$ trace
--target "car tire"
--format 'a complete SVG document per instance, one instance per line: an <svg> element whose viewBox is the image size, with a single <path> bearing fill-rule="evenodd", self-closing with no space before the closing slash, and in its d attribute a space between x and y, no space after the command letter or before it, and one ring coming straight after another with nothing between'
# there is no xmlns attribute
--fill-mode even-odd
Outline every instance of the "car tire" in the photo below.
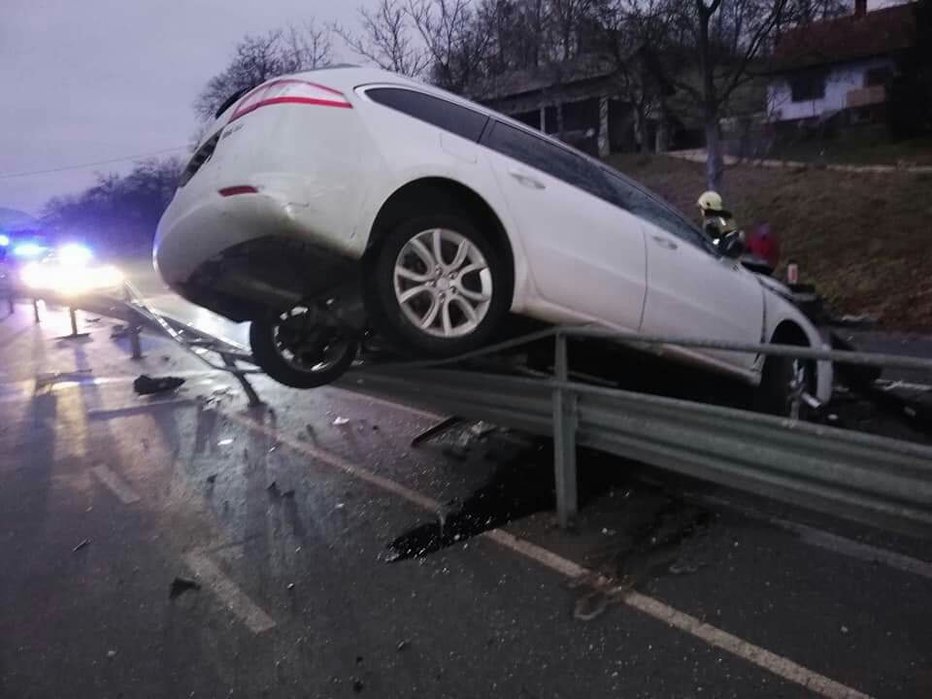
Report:
<svg viewBox="0 0 932 699"><path fill-rule="evenodd" d="M288 357L281 344L279 333L282 316L271 314L264 318L253 321L250 326L249 336L253 359L258 366L270 377L279 383L294 388L306 389L326 385L336 380L350 368L358 352L358 342L353 338L346 336L341 337L338 344L334 343L332 355L326 361L314 366L303 366L296 356Z"/></svg>
<svg viewBox="0 0 932 699"><path fill-rule="evenodd" d="M398 223L379 240L370 257L365 286L367 310L374 328L402 350L433 357L451 357L482 347L495 337L510 309L513 290L513 267L509 259L468 217L458 213L441 213L412 217ZM438 244L441 256L437 260Z"/></svg>
<svg viewBox="0 0 932 699"><path fill-rule="evenodd" d="M807 420L814 416L815 410L804 401L798 401L798 414L793 415L794 383L800 379L805 386L805 391L814 395L816 382L815 363L811 361L795 359L790 357L770 356L764 362L761 383L757 390L755 398L755 406L758 411L784 417L795 417L801 420Z"/></svg>

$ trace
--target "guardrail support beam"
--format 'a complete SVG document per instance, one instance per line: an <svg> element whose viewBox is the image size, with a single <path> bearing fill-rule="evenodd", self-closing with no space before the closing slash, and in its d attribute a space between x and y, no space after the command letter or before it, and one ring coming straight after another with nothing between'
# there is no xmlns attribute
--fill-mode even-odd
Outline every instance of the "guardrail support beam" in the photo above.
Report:
<svg viewBox="0 0 932 699"><path fill-rule="evenodd" d="M252 408L264 406L265 404L247 378L246 373L238 368L235 359L224 353L221 356L224 364L232 375L237 379L243 389L248 401L248 407Z"/></svg>
<svg viewBox="0 0 932 699"><path fill-rule="evenodd" d="M577 410L576 405L577 398L575 394L562 388L555 388L553 394L553 418L555 485L558 520L561 527L565 529L574 526L578 511L576 444ZM555 378L562 383L566 383L568 379L567 341L565 335L558 333L555 338Z"/></svg>

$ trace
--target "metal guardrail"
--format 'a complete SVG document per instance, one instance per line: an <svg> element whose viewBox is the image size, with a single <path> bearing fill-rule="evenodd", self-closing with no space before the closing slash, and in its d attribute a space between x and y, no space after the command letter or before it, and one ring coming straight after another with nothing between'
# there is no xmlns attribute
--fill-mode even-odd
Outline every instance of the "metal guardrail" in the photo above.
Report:
<svg viewBox="0 0 932 699"><path fill-rule="evenodd" d="M66 337L77 338L87 334L78 332L77 321L75 313L77 309L113 318L126 323L133 359L140 359L142 355L140 332L145 327L159 332L191 353L211 369L228 373L235 377L242 387L251 406L261 405L262 401L249 381L248 376L262 373L260 369L253 366L246 368L239 366L238 361L252 365L252 356L247 348L204 332L195 327L162 314L147 305L139 291L127 280L120 287L120 296L101 293L90 293L77 296L66 296L49 292L30 297L36 324L41 321L38 299L68 308L72 334ZM10 313L14 308L14 297L12 292L9 296ZM220 363L211 359L210 354L220 357Z"/></svg>
<svg viewBox="0 0 932 699"><path fill-rule="evenodd" d="M932 359L775 345L718 342L699 339L623 334L590 327L555 327L451 359L357 366L342 382L441 409L446 412L554 438L557 506L560 523L567 527L578 513L576 445L586 446L682 474L897 531L932 537L932 447L868 434L746 411L570 381L567 337L601 338L631 345L675 345L834 362L841 364L932 370ZM100 297L71 301L74 306L156 329L194 353L209 366L232 373L244 386L252 405L260 401L245 376L258 370L237 368L236 361L250 361L248 351L166 317L150 309L129 284L124 299ZM548 338L555 341L553 377L525 378L450 367ZM216 352L225 364L211 362L200 349ZM185 334L207 344L198 348Z"/></svg>
<svg viewBox="0 0 932 699"><path fill-rule="evenodd" d="M932 537L932 447L920 444L752 412L568 381L567 336L604 337L626 342L676 344L880 366L932 369L932 360L774 345L745 345L678 338L632 337L583 328L558 328L538 334L535 340L552 335L556 341L554 377L533 379L449 369L448 362L425 362L360 368L348 377L357 386L437 408L453 414L554 437L556 490L558 515L562 526L570 525L577 514L576 445L587 446L675 472L896 531ZM487 350L471 355L481 357Z"/></svg>

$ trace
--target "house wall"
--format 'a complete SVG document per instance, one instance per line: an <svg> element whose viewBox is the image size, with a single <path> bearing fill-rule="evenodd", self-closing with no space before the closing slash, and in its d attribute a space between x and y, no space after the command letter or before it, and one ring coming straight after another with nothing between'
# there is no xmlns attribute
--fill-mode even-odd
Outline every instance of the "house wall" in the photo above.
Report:
<svg viewBox="0 0 932 699"><path fill-rule="evenodd" d="M873 68L894 67L894 62L891 58L880 57L829 67L823 99L793 102L788 76L781 76L773 80L768 87L767 102L771 121L786 121L818 117L825 113L845 109L848 91L865 87L865 73Z"/></svg>

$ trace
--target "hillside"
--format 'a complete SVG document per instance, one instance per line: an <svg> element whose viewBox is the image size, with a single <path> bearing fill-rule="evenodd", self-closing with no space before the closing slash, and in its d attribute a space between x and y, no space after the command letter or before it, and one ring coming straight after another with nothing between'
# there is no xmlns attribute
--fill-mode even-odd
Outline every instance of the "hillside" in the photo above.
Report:
<svg viewBox="0 0 932 699"><path fill-rule="evenodd" d="M723 194L741 226L748 228L766 221L781 238L784 259L793 258L800 263L802 281L813 282L838 311L856 314L867 313L877 317L885 328L932 333L932 174L878 174L830 172L817 169L782 170L739 165L727 169ZM611 164L656 191L694 218L696 214L695 201L704 188L703 165L661 156L626 156L612 156Z"/></svg>

